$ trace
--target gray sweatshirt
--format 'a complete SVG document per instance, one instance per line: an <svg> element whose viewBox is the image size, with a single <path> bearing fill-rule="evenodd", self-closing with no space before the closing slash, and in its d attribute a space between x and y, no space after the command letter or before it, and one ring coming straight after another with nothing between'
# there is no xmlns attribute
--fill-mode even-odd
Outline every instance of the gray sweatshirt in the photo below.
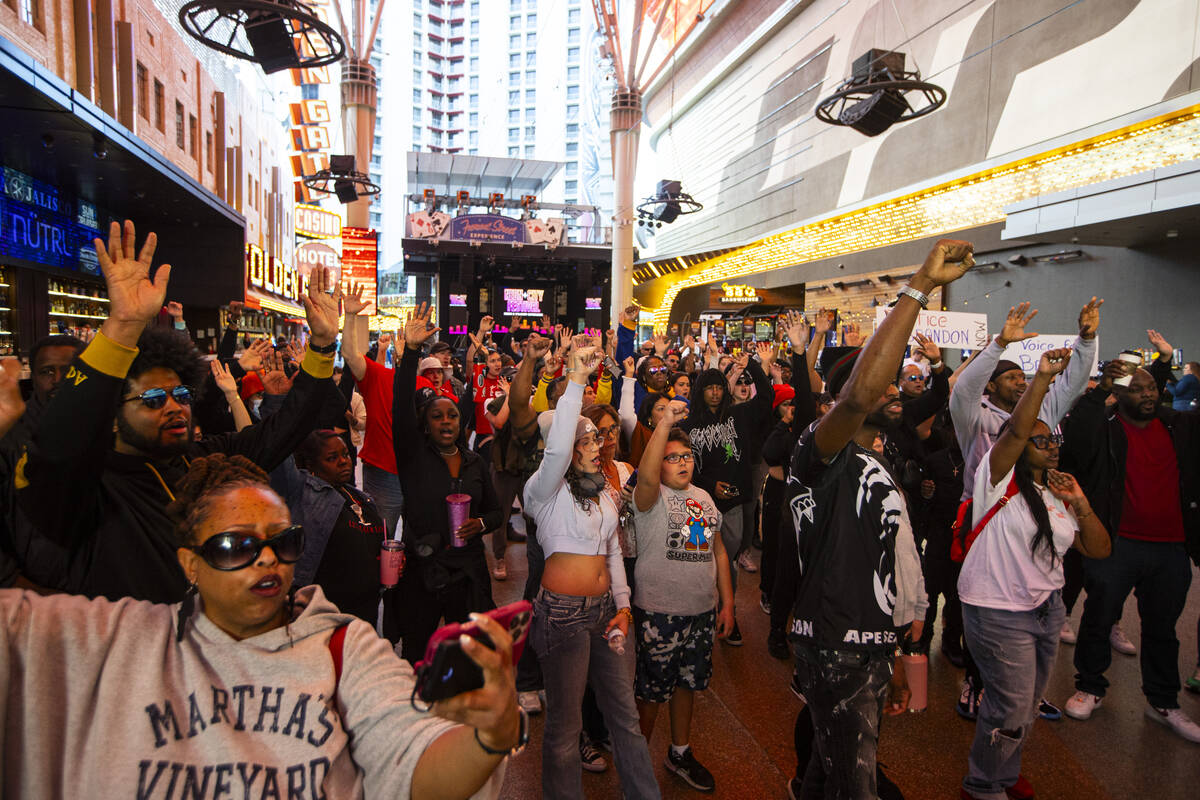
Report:
<svg viewBox="0 0 1200 800"><path fill-rule="evenodd" d="M454 724L411 708L413 672L367 624L337 610L314 585L297 592L298 615L290 625L241 641L233 640L199 611L190 618L182 643L174 640L177 607L125 598L117 602L64 595L44 597L18 590L0 590L0 720L3 742L0 795L16 798L312 798L410 797L412 775L423 751ZM329 641L336 627L348 623L343 648L343 671L337 688ZM495 797L504 773L499 768L478 795Z"/></svg>

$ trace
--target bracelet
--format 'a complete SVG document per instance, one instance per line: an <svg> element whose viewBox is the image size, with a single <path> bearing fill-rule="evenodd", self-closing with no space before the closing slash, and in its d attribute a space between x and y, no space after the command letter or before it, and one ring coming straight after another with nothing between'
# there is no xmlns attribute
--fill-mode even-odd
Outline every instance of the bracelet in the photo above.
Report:
<svg viewBox="0 0 1200 800"><path fill-rule="evenodd" d="M906 295L915 300L921 305L922 309L926 309L931 299L925 294L906 284L900 291L899 295Z"/></svg>
<svg viewBox="0 0 1200 800"><path fill-rule="evenodd" d="M1076 512L1076 517L1078 521L1092 515L1093 511L1090 509L1086 512L1081 514L1078 512Z"/></svg>
<svg viewBox="0 0 1200 800"><path fill-rule="evenodd" d="M633 616L631 611L629 607L624 607L617 610L617 616L625 615L630 624L634 623L633 622Z"/></svg>

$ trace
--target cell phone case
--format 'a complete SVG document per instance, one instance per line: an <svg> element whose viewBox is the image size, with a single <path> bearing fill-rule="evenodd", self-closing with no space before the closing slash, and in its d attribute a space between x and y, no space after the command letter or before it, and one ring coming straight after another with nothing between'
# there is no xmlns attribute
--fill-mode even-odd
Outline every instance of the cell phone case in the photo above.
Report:
<svg viewBox="0 0 1200 800"><path fill-rule="evenodd" d="M493 641L472 622L449 624L437 630L429 640L423 659L414 666L416 677L413 696L429 704L484 686L483 672L461 648L459 637L465 633L494 650ZM485 614L507 629L513 641L513 664L519 661L532 619L532 605L527 601L522 600L490 611Z"/></svg>

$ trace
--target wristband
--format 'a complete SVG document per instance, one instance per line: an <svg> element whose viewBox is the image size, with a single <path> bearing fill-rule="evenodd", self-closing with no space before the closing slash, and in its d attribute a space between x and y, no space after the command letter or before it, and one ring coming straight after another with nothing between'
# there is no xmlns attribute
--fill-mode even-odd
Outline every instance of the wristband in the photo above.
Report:
<svg viewBox="0 0 1200 800"><path fill-rule="evenodd" d="M308 344L308 349L320 355L328 355L333 353L337 348L337 342L336 340L325 346L317 346L310 340Z"/></svg>
<svg viewBox="0 0 1200 800"><path fill-rule="evenodd" d="M908 285L906 285L900 290L899 295L906 295L915 300L921 305L922 309L926 309L931 299L925 294L915 289Z"/></svg>
<svg viewBox="0 0 1200 800"><path fill-rule="evenodd" d="M940 369L944 364L943 360L939 360L931 363L930 366L931 370L936 370Z"/></svg>
<svg viewBox="0 0 1200 800"><path fill-rule="evenodd" d="M484 744L480 738L478 728L474 729L474 738L481 749L489 755L500 756L516 755L520 753L528 742L530 737L527 711L518 707L519 723L518 741L512 748L503 750L494 749Z"/></svg>

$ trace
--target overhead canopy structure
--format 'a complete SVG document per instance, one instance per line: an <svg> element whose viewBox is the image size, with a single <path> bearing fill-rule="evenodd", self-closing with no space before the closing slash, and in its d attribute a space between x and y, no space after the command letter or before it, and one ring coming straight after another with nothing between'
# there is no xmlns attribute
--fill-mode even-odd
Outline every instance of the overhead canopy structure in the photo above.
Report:
<svg viewBox="0 0 1200 800"><path fill-rule="evenodd" d="M559 162L488 157L414 151L407 154L407 184L411 193L418 193L425 188L432 188L440 194L449 194L461 190L470 190L474 196L485 196L494 192L504 193L508 198L520 195L540 195L563 165Z"/></svg>

